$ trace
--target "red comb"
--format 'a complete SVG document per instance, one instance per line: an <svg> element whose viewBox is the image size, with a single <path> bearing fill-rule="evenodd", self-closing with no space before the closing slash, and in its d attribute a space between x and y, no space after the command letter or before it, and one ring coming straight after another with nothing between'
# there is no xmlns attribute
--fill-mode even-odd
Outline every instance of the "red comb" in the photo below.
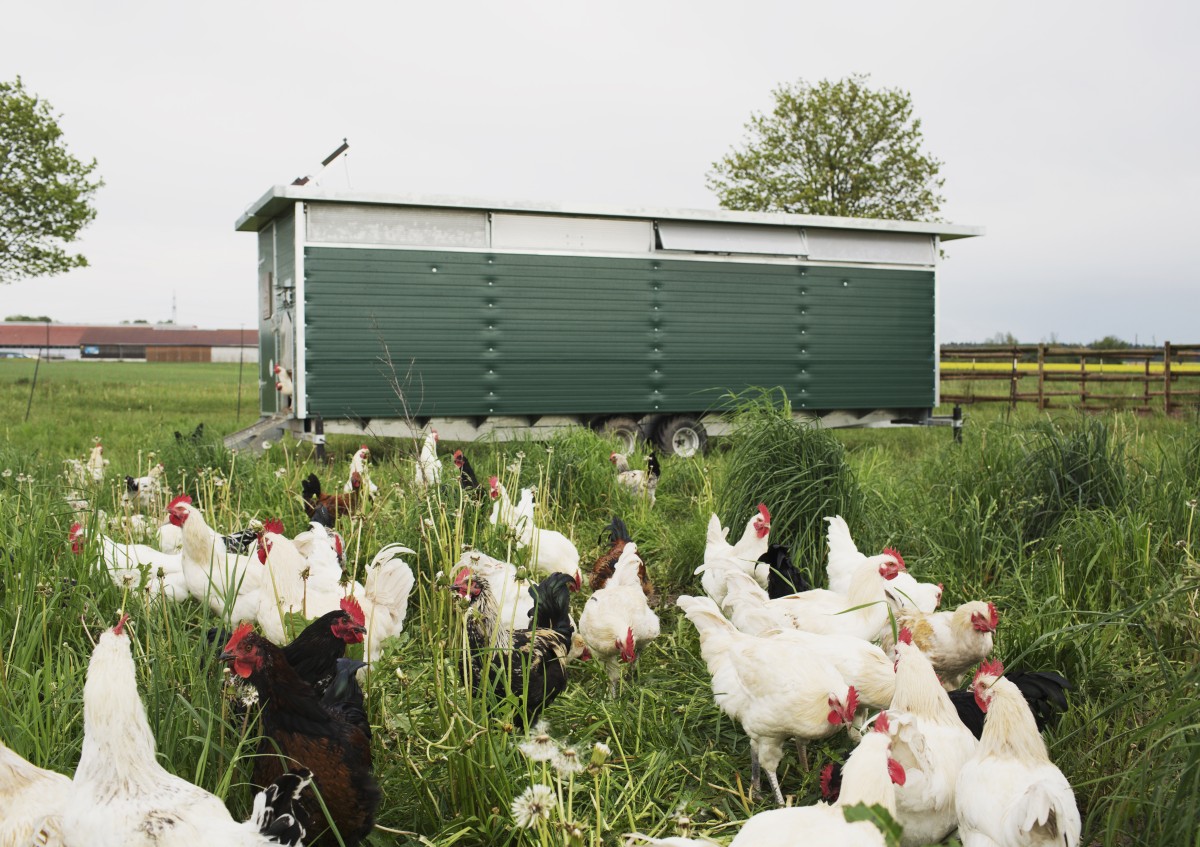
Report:
<svg viewBox="0 0 1200 847"><path fill-rule="evenodd" d="M282 535L284 532L284 526L282 521L278 519L272 519L264 522L263 527L263 532Z"/></svg>
<svg viewBox="0 0 1200 847"><path fill-rule="evenodd" d="M765 521L769 523L771 519L771 515L769 509L763 503L759 503L757 508L761 516Z"/></svg>
<svg viewBox="0 0 1200 847"><path fill-rule="evenodd" d="M123 633L124 626L129 619L129 615L126 613L122 613L117 623L112 630L115 635L122 635Z"/></svg>
<svg viewBox="0 0 1200 847"><path fill-rule="evenodd" d="M69 536L69 540L75 541L74 540L83 533L83 526L77 522L70 527Z"/></svg>
<svg viewBox="0 0 1200 847"><path fill-rule="evenodd" d="M181 494L173 499L168 503L168 509L172 508L180 504L186 504L191 505L193 501L189 495L185 494Z"/></svg>
<svg viewBox="0 0 1200 847"><path fill-rule="evenodd" d="M340 602L341 609L351 617L354 622L360 626L365 626L365 617L362 609L356 598L351 596L343 598Z"/></svg>
<svg viewBox="0 0 1200 847"><path fill-rule="evenodd" d="M883 710L877 717L873 726L873 730L878 732L885 733L889 733L890 723L887 712Z"/></svg>
<svg viewBox="0 0 1200 847"><path fill-rule="evenodd" d="M998 625L998 612L993 602L988 602L989 620L993 629Z"/></svg>
<svg viewBox="0 0 1200 847"><path fill-rule="evenodd" d="M368 445L362 444L364 445L360 445L360 451L365 450L369 452L369 449Z"/></svg>
<svg viewBox="0 0 1200 847"><path fill-rule="evenodd" d="M858 693L854 686L849 686L847 695L846 706L847 713L852 714L856 711L858 703Z"/></svg>
<svg viewBox="0 0 1200 847"><path fill-rule="evenodd" d="M907 627L902 627L899 632L898 637L899 642L912 645L912 631Z"/></svg>
<svg viewBox="0 0 1200 847"><path fill-rule="evenodd" d="M829 762L822 768L820 776L820 788L823 800L831 800L831 792L834 766L833 762Z"/></svg>
<svg viewBox="0 0 1200 847"><path fill-rule="evenodd" d="M883 554L893 557L896 561L900 570L906 570L906 565L900 553L893 548L884 548Z"/></svg>
<svg viewBox="0 0 1200 847"><path fill-rule="evenodd" d="M253 625L249 622L244 622L236 628L225 647L225 652L234 652L239 645L241 641L253 631Z"/></svg>
<svg viewBox="0 0 1200 847"><path fill-rule="evenodd" d="M460 458L463 454L461 449L456 449L453 454L453 458L456 460Z"/></svg>
<svg viewBox="0 0 1200 847"><path fill-rule="evenodd" d="M906 774L902 765L896 759L888 758L888 772L892 782L897 785L904 786L906 779Z"/></svg>
<svg viewBox="0 0 1200 847"><path fill-rule="evenodd" d="M998 677L1002 675L1004 671L1004 666L1000 660L993 660L989 661L984 661L980 666L975 676L976 681L982 676L994 676Z"/></svg>

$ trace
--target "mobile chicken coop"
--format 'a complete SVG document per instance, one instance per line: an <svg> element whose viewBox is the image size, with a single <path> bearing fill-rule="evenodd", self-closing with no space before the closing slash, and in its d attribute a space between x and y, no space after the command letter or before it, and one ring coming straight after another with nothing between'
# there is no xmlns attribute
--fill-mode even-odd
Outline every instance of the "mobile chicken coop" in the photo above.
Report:
<svg viewBox="0 0 1200 847"><path fill-rule="evenodd" d="M431 424L444 439L464 441L545 435L567 425L585 425L633 439L652 438L668 453L691 453L728 426L722 415L732 395L751 387L782 388L796 412L836 427L928 422L938 401L937 268L940 242L983 234L981 228L941 224L723 211L582 208L430 197L331 192L310 186L275 186L238 219L236 229L258 234L260 396L263 421L240 435L247 440L275 425L309 438L316 431L410 437ZM293 374L293 397L276 391L275 364Z"/></svg>

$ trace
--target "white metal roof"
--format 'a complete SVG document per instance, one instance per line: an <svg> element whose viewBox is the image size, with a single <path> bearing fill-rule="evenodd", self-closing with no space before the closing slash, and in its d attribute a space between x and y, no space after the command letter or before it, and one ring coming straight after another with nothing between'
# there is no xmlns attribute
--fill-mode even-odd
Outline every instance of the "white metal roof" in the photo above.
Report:
<svg viewBox="0 0 1200 847"><path fill-rule="evenodd" d="M257 231L293 202L303 201L487 210L611 218L741 223L936 235L944 241L985 235L985 228L934 222L916 222L765 212L746 212L715 209L705 210L640 207L613 207L600 205L485 199L416 194L387 194L350 191L333 191L311 186L276 185L246 209L234 226L239 231Z"/></svg>

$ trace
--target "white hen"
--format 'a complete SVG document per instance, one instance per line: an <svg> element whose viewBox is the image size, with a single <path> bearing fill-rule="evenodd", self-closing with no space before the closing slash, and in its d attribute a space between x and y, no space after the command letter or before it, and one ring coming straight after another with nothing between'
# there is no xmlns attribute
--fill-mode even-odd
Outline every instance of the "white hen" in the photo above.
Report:
<svg viewBox="0 0 1200 847"><path fill-rule="evenodd" d="M40 768L27 761L0 742L0 836L0 847L30 847L36 843L51 847L61 844L61 818L65 796L71 785L71 779L58 773Z"/></svg>
<svg viewBox="0 0 1200 847"><path fill-rule="evenodd" d="M658 637L660 630L659 618L649 607L646 596L642 589L638 571L643 562L637 555L637 544L627 542L615 566L613 575L600 590L596 591L587 601L579 621L579 631L592 654L603 662L610 682L610 696L615 697L622 674L621 663L632 663L636 660L638 647Z"/></svg>
<svg viewBox="0 0 1200 847"><path fill-rule="evenodd" d="M420 453L415 468L415 485L421 488L440 484L442 468L437 455L438 432L431 429L424 439Z"/></svg>
<svg viewBox="0 0 1200 847"><path fill-rule="evenodd" d="M84 737L81 757L63 807L62 830L67 847L260 847L277 842L262 835L256 822L234 822L223 802L211 793L166 771L158 762L155 742L136 685L135 669L123 615L118 625L100 635L89 664L83 697Z"/></svg>
<svg viewBox="0 0 1200 847"><path fill-rule="evenodd" d="M1051 762L1035 720L1020 689L1002 676L1003 666L999 661L983 663L973 681L974 696L986 715L982 736L973 757L963 765L956 784L956 807L963 847L1077 847L1081 837L1081 819L1071 786L1060 770Z"/></svg>
<svg viewBox="0 0 1200 847"><path fill-rule="evenodd" d="M903 560L895 550L886 547L879 556L867 557L858 550L852 538L847 524L841 515L824 518L829 524L827 532L828 550L827 569L829 589L842 594L848 593L854 573L864 561L884 561L889 557L903 565ZM944 586L937 584L919 582L903 568L892 584L891 589L899 609L916 609L926 613L934 611L940 602Z"/></svg>

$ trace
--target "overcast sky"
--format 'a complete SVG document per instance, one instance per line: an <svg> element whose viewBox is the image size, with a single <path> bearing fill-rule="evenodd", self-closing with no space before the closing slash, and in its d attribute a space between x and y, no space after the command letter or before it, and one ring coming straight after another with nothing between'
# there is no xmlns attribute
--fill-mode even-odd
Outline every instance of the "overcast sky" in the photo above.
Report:
<svg viewBox="0 0 1200 847"><path fill-rule="evenodd" d="M943 161L946 221L986 227L987 236L952 243L940 272L941 340L976 340L1011 332L1022 341L1090 341L1110 334L1142 342L1200 342L1197 261L1200 184L1200 3L759 2L624 2L352 3L254 2L189 4L43 1L5 4L0 80L21 75L28 89L51 101L75 155L97 160L106 185L97 196L99 215L78 244L92 266L69 274L0 287L0 315L45 313L60 321L166 320L176 300L177 322L208 327L255 325L256 237L232 229L240 213L272 186L311 172L346 136L352 148L321 180L326 187L632 206L717 208L704 175L739 140L751 112L769 110L773 86L869 73L875 85L909 90L931 154Z"/></svg>

